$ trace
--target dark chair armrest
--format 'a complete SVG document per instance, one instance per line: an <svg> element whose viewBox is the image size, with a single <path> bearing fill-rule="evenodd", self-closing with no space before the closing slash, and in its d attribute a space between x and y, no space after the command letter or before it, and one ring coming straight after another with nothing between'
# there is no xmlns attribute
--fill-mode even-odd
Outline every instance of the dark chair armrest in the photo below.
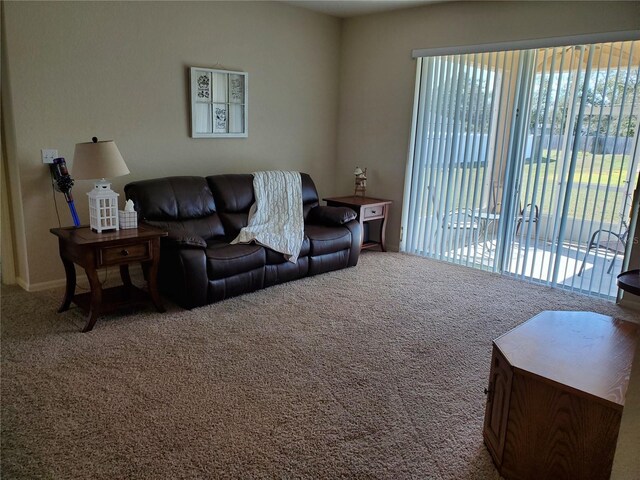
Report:
<svg viewBox="0 0 640 480"><path fill-rule="evenodd" d="M357 216L356 212L350 208L346 207L316 206L310 210L308 217L308 221L315 224L334 225L343 225L355 219Z"/></svg>
<svg viewBox="0 0 640 480"><path fill-rule="evenodd" d="M192 232L182 229L172 229L168 231L168 236L163 239L167 245L183 248L201 248L203 249L207 247L205 240L201 237Z"/></svg>
<svg viewBox="0 0 640 480"><path fill-rule="evenodd" d="M348 266L350 267L356 265L361 251L362 237L363 234L361 225L358 221L354 219L342 225L351 232L352 241L349 253Z"/></svg>

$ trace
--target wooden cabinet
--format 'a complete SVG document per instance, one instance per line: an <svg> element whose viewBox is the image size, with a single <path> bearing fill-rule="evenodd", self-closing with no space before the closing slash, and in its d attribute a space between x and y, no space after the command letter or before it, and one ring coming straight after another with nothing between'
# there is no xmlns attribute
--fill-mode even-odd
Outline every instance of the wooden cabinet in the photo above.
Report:
<svg viewBox="0 0 640 480"><path fill-rule="evenodd" d="M596 480L609 478L613 460L622 411L637 339L637 325L589 312L544 312L494 341L483 432L485 443L502 476L508 479Z"/></svg>
<svg viewBox="0 0 640 480"><path fill-rule="evenodd" d="M498 349L494 346L493 351L489 383L489 385L485 392L487 396L487 402L485 414L484 434L486 443L494 458L502 458L507 424L509 403L511 391L511 383L513 375L510 366L504 358Z"/></svg>

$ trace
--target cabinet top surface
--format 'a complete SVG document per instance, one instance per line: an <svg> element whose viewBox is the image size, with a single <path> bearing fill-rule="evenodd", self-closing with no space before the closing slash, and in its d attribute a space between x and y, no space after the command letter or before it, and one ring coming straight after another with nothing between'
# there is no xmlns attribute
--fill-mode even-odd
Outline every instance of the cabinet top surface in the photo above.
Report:
<svg viewBox="0 0 640 480"><path fill-rule="evenodd" d="M159 237L166 236L168 232L145 225L140 224L136 229L122 229L114 231L99 233L92 230L87 226L54 228L50 229L50 232L68 242L79 245L92 245L112 243L116 243L120 241L129 241L137 239L141 240Z"/></svg>
<svg viewBox="0 0 640 480"><path fill-rule="evenodd" d="M333 197L323 198L324 201L331 202L353 205L362 206L376 204L390 204L393 202L390 200L370 197L351 195L353 196Z"/></svg>
<svg viewBox="0 0 640 480"><path fill-rule="evenodd" d="M494 343L512 366L521 370L601 398L619 405L624 405L624 399L629 380L638 334L638 326L633 323L616 320L611 317L589 312L545 311L496 339Z"/></svg>

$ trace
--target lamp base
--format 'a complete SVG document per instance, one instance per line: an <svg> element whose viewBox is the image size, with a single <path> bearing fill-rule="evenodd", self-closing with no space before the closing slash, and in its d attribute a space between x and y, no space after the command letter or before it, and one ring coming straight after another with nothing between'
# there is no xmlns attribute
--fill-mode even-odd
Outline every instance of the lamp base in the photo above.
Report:
<svg viewBox="0 0 640 480"><path fill-rule="evenodd" d="M114 227L106 228L99 228L101 227L91 225L90 227L92 231L96 232L97 233L105 233L119 231L119 228L112 228Z"/></svg>

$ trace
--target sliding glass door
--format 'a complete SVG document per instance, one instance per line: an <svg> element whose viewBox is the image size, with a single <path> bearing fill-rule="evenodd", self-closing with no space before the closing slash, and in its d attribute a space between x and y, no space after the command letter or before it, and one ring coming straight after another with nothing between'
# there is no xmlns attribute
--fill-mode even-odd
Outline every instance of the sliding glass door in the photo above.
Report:
<svg viewBox="0 0 640 480"><path fill-rule="evenodd" d="M632 193L638 181L638 143L640 42L614 43L420 58L418 68L412 150L407 175L401 248L405 251L602 296L615 296L615 273L619 272L627 245Z"/></svg>

